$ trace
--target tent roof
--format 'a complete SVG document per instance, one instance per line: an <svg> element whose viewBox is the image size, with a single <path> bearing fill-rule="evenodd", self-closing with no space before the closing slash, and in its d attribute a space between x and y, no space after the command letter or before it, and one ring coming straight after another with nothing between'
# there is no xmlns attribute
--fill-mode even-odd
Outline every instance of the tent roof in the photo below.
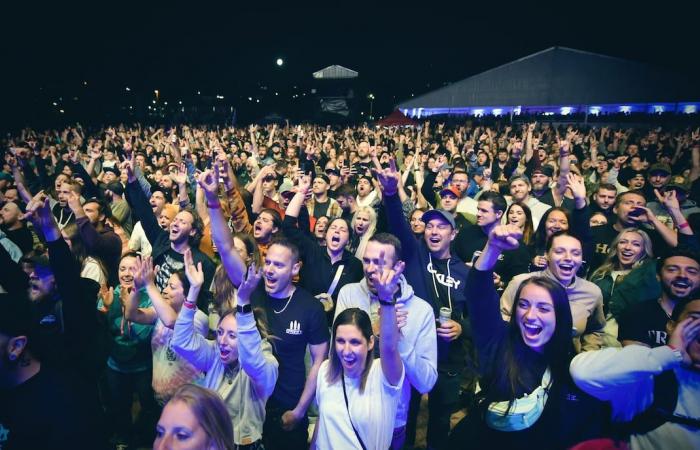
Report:
<svg viewBox="0 0 700 450"><path fill-rule="evenodd" d="M341 79L354 78L358 77L358 72L344 67L339 65L332 65L313 73L313 77L316 79Z"/></svg>
<svg viewBox="0 0 700 450"><path fill-rule="evenodd" d="M413 125L417 125L417 122L407 117L399 110L395 110L390 114L386 117L378 121L379 126L398 126Z"/></svg>
<svg viewBox="0 0 700 450"><path fill-rule="evenodd" d="M580 105L622 103L670 102L695 100L700 97L698 87L691 83L689 78L646 64L564 47L552 47L462 80L399 104L399 108L451 108L475 106L515 106Z"/></svg>

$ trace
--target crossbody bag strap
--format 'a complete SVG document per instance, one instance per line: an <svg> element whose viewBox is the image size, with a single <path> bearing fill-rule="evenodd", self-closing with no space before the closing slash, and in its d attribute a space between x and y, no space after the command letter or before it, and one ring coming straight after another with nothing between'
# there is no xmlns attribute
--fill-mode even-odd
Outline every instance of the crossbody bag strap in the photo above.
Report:
<svg viewBox="0 0 700 450"><path fill-rule="evenodd" d="M344 264L340 264L342 265L339 265L336 271L335 275L329 288L328 289L327 294L332 297L333 294L337 287L342 274L344 268Z"/></svg>
<svg viewBox="0 0 700 450"><path fill-rule="evenodd" d="M342 376L342 385L345 403L349 418L350 422L356 437L359 442L362 449L366 450L366 447L353 423L351 415L349 410L349 406L348 397L347 397L345 384L344 373Z"/></svg>

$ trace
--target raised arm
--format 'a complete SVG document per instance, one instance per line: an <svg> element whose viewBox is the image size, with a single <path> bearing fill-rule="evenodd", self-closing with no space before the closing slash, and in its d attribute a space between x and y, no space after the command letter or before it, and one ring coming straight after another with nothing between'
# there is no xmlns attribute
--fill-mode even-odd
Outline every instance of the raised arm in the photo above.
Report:
<svg viewBox="0 0 700 450"><path fill-rule="evenodd" d="M158 317L169 328L173 328L178 315L173 308L163 299L159 290L155 285L155 275L153 269L151 257L144 258L138 257L136 263L136 267L134 273L134 283L137 290L145 290L151 301L152 305L146 308L139 308L138 301L125 303L124 318L133 322L144 324L151 324L155 323Z"/></svg>
<svg viewBox="0 0 700 450"><path fill-rule="evenodd" d="M278 377L278 363L272 355L271 349L268 343L263 341L257 327L253 312L240 312L236 315L238 323L239 359L242 368L250 378L256 392L259 397L266 399L272 394ZM237 294L237 305L242 308L250 304L250 295L258 284L263 273L254 263L248 268L246 279L240 284Z"/></svg>
<svg viewBox="0 0 700 450"><path fill-rule="evenodd" d="M387 381L393 386L397 386L402 382L404 369L400 354L398 350L398 343L400 336L396 318L396 302L395 295L399 288L398 284L405 265L403 261L399 261L392 267L386 267L384 253L381 252L378 269L373 276L372 282L376 288L380 307L380 337L379 344L382 370Z"/></svg>
<svg viewBox="0 0 700 450"><path fill-rule="evenodd" d="M240 257L239 253L235 248L231 234L221 209L221 204L217 195L219 166L215 162L213 170L207 170L201 174L198 181L204 192L207 206L209 213L212 238L219 252L225 269L232 283L236 286L240 285L246 272L245 262Z"/></svg>
<svg viewBox="0 0 700 450"><path fill-rule="evenodd" d="M382 198L386 210L388 226L401 242L405 260L409 260L411 256L418 250L418 242L412 232L409 224L403 212L402 205L400 200L397 194L400 180L400 175L396 168L395 161L392 159L388 168L384 169L379 166L375 167L376 174L383 194Z"/></svg>

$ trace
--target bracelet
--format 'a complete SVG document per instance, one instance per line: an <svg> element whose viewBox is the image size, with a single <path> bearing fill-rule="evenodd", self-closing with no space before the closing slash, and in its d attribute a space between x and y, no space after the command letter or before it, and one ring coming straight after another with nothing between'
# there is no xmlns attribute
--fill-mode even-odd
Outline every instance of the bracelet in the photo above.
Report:
<svg viewBox="0 0 700 450"><path fill-rule="evenodd" d="M195 310L196 308L196 303L192 303L187 301L184 301L183 304L183 306L191 310Z"/></svg>
<svg viewBox="0 0 700 450"><path fill-rule="evenodd" d="M689 228L690 226L689 222L685 221L687 222L685 222L681 224L677 225L678 229L682 229Z"/></svg>
<svg viewBox="0 0 700 450"><path fill-rule="evenodd" d="M207 207L210 209L220 209L221 207L221 206L220 202L217 202L217 204L213 205L207 202Z"/></svg>

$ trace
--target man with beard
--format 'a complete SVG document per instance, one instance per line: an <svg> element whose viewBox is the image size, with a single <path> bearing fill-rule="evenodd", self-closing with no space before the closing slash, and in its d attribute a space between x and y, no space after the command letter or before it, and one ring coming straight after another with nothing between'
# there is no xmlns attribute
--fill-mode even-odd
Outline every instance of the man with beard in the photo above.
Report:
<svg viewBox="0 0 700 450"><path fill-rule="evenodd" d="M6 234L9 239L17 245L23 254L26 254L32 250L33 246L33 237L31 232L22 218L22 211L16 202L8 201L0 209L0 229Z"/></svg>
<svg viewBox="0 0 700 450"><path fill-rule="evenodd" d="M372 178L368 176L361 176L357 183L357 193L356 202L357 206L369 206L374 207L379 201L378 195L374 188Z"/></svg>
<svg viewBox="0 0 700 450"><path fill-rule="evenodd" d="M619 329L618 336L623 345L644 345L652 348L668 344L668 335L666 329L666 325L676 305L692 298L692 294L700 285L700 257L695 253L680 249L673 251L660 262L657 267L657 277L661 285L662 293L660 298L640 302L628 308L619 319Z"/></svg>
<svg viewBox="0 0 700 450"><path fill-rule="evenodd" d="M613 212L617 191L615 185L608 183L600 183L597 187L592 196L593 201L591 203L591 214L598 212L603 213L608 220L610 222L615 220L615 213Z"/></svg>
<svg viewBox="0 0 700 450"><path fill-rule="evenodd" d="M357 198L357 190L350 184L343 184L338 189L336 193L336 199L342 210L341 217L347 221L350 222L357 209L356 196Z"/></svg>
<svg viewBox="0 0 700 450"><path fill-rule="evenodd" d="M330 181L328 175L322 174L314 178L312 186L313 197L307 202L307 206L309 215L315 218L326 216L330 218L339 217L342 211L336 200L329 197L328 193L330 186Z"/></svg>
<svg viewBox="0 0 700 450"><path fill-rule="evenodd" d="M645 184L645 196L649 203L657 199L653 190L658 190L661 192L670 181L672 173L671 168L668 164L660 163L656 163L651 166L648 172L648 183Z"/></svg>
<svg viewBox="0 0 700 450"><path fill-rule="evenodd" d="M64 181L60 186L57 194L58 196L58 202L52 207L52 212L57 222L59 229L62 229L69 224L75 222L75 216L74 214L68 205L68 199L69 193L73 192L80 196L82 187L81 184L71 179Z"/></svg>
<svg viewBox="0 0 700 450"><path fill-rule="evenodd" d="M191 249L195 264L201 263L205 278L204 285L210 287L214 274L215 266L211 259L199 250L198 246L202 235L203 226L200 217L192 210L184 210L179 212L171 223L167 231L160 227L157 216L153 213L153 205L149 203L133 172L133 167L127 161L128 181L126 188L127 199L135 218L140 220L147 239L152 245L152 254L154 265L160 266L156 276L156 284L162 292L173 273L184 269L184 254L186 250ZM210 293L209 289L202 289L198 298L198 305L203 311L207 311Z"/></svg>
<svg viewBox="0 0 700 450"><path fill-rule="evenodd" d="M392 159L388 168L376 168L383 195L389 229L398 237L403 248L403 259L406 264L404 275L416 294L431 305L435 319L440 317L442 307L450 309L450 318L444 317L437 328L438 356L438 380L429 397L428 447L441 448L446 444L450 423L450 417L458 402L460 381L459 375L466 365L463 341L463 331L468 322L465 309L464 286L469 270L462 260L451 252L450 247L457 234L457 227L452 213L440 209L428 211L422 215L426 226L423 240L417 241L403 212L398 192L400 176ZM408 435L409 444L412 437Z"/></svg>

